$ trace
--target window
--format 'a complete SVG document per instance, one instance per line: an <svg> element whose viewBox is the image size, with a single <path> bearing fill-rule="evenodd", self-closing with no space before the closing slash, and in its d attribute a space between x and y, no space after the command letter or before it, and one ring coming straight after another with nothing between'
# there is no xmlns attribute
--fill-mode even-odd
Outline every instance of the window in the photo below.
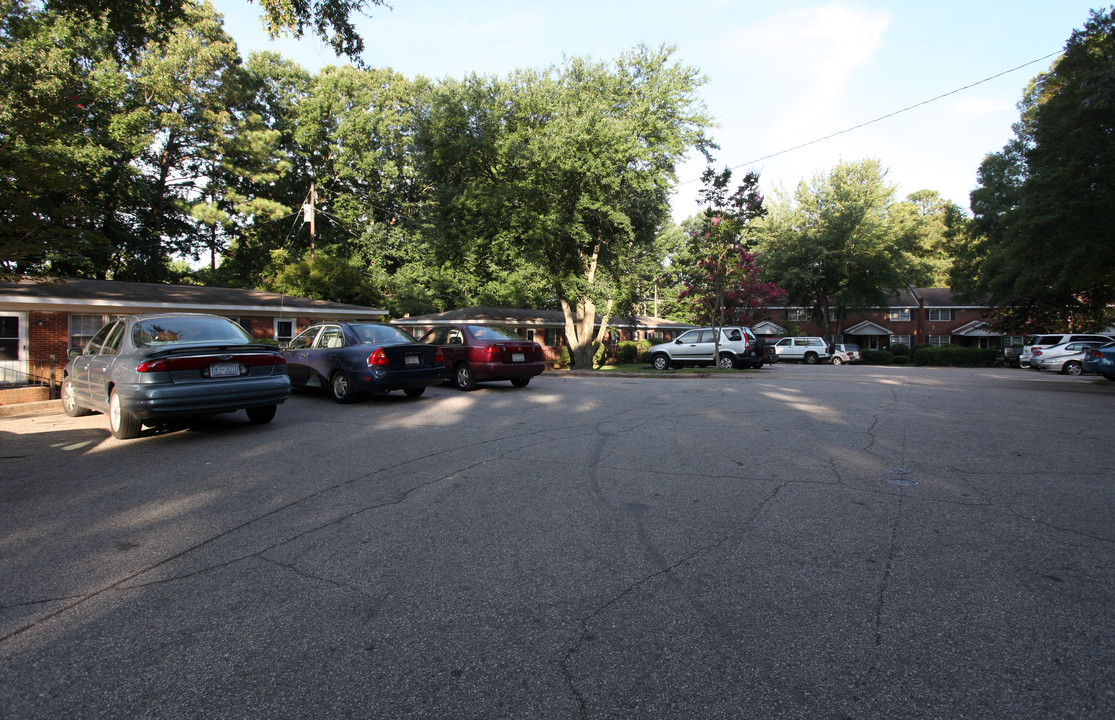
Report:
<svg viewBox="0 0 1115 720"><path fill-rule="evenodd" d="M108 355L113 354L117 354L123 339L126 323L118 321L112 328L101 347L100 353Z"/></svg>
<svg viewBox="0 0 1115 720"><path fill-rule="evenodd" d="M949 335L929 335L928 339L931 346L938 347L951 344L951 340Z"/></svg>
<svg viewBox="0 0 1115 720"><path fill-rule="evenodd" d="M808 311L804 309L789 309L787 312L787 322L804 322L808 320Z"/></svg>
<svg viewBox="0 0 1115 720"><path fill-rule="evenodd" d="M550 328L545 330L545 344L550 347L558 347L562 345L561 338L561 331L555 328Z"/></svg>
<svg viewBox="0 0 1115 720"><path fill-rule="evenodd" d="M911 320L911 311L907 308L900 309L888 309L886 315L888 321L897 322L907 322Z"/></svg>
<svg viewBox="0 0 1115 720"><path fill-rule="evenodd" d="M326 349L339 348L344 346L344 338L342 330L339 326L326 326L322 331L314 347L322 349Z"/></svg>
<svg viewBox="0 0 1115 720"><path fill-rule="evenodd" d="M525 330L525 335L526 339L530 341L534 341L535 337L535 331L532 327Z"/></svg>
<svg viewBox="0 0 1115 720"><path fill-rule="evenodd" d="M92 314L72 314L70 317L69 348L83 348L98 330L120 317L116 315Z"/></svg>
<svg viewBox="0 0 1115 720"><path fill-rule="evenodd" d="M928 311L928 321L949 321L953 320L953 310L951 309L930 308Z"/></svg>
<svg viewBox="0 0 1115 720"><path fill-rule="evenodd" d="M275 340L281 345L290 341L294 335L294 330L295 326L293 320L275 319L273 331Z"/></svg>
<svg viewBox="0 0 1115 720"><path fill-rule="evenodd" d="M907 346L911 345L911 335L891 335L891 344L902 344Z"/></svg>
<svg viewBox="0 0 1115 720"><path fill-rule="evenodd" d="M316 336L320 329L320 327L315 326L308 329L295 338L289 343L288 348L293 350L302 349L307 349L311 347Z"/></svg>

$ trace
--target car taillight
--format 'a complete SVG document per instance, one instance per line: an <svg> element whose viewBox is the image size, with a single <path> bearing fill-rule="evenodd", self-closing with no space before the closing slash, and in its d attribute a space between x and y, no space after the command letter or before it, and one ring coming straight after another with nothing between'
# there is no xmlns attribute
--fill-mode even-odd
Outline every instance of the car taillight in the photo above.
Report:
<svg viewBox="0 0 1115 720"><path fill-rule="evenodd" d="M137 372L143 373L152 372L167 372L169 369L165 360L159 359L161 360L150 360L140 363L137 367Z"/></svg>
<svg viewBox="0 0 1115 720"><path fill-rule="evenodd" d="M376 350L368 357L367 364L370 366L386 366L390 365L390 362L382 348Z"/></svg>
<svg viewBox="0 0 1115 720"><path fill-rule="evenodd" d="M501 353L505 351L505 346L501 344L493 344L488 346L484 349L484 353L490 355Z"/></svg>
<svg viewBox="0 0 1115 720"><path fill-rule="evenodd" d="M436 351L435 358L435 363L442 363L444 360L444 356L440 347L438 347Z"/></svg>
<svg viewBox="0 0 1115 720"><path fill-rule="evenodd" d="M1034 356L1038 356L1042 355L1042 351L1040 349L1036 349L1032 351L1032 355Z"/></svg>

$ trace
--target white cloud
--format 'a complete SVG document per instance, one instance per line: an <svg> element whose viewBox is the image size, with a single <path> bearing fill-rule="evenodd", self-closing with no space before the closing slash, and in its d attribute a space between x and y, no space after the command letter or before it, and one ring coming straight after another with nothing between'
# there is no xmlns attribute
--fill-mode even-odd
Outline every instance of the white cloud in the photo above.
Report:
<svg viewBox="0 0 1115 720"><path fill-rule="evenodd" d="M733 44L737 52L745 53L763 77L762 82L769 87L762 95L784 99L770 118L776 145L814 134L818 128L832 128L828 117L838 110L856 71L868 64L882 46L884 33L891 21L890 14L839 3L831 3L773 15L756 24L741 29L735 36Z"/></svg>

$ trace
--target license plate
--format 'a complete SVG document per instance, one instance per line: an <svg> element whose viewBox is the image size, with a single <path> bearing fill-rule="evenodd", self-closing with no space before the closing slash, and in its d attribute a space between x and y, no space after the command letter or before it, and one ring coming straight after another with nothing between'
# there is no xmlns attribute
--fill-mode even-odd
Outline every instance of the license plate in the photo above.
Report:
<svg viewBox="0 0 1115 720"><path fill-rule="evenodd" d="M524 353L512 353L512 362L525 362L525 357Z"/></svg>
<svg viewBox="0 0 1115 720"><path fill-rule="evenodd" d="M209 371L210 377L227 377L240 375L240 362L219 362L213 363L209 366Z"/></svg>
<svg viewBox="0 0 1115 720"><path fill-rule="evenodd" d="M405 357L405 365L412 366L410 365L416 366L420 364L420 360L419 356L413 355L409 355Z"/></svg>

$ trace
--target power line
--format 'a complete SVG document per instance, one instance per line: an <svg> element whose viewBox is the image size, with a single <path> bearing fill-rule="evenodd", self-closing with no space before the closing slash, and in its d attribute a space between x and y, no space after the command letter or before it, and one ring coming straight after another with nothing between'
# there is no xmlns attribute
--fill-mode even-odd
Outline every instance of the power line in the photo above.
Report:
<svg viewBox="0 0 1115 720"><path fill-rule="evenodd" d="M853 131L912 110L985 83L1060 54L1061 50L1031 61L929 99L848 128L802 144L734 166L730 169L735 170L746 166L750 166L768 159L780 156L794 151ZM680 183L680 185L696 182L697 178Z"/></svg>

